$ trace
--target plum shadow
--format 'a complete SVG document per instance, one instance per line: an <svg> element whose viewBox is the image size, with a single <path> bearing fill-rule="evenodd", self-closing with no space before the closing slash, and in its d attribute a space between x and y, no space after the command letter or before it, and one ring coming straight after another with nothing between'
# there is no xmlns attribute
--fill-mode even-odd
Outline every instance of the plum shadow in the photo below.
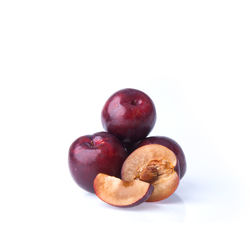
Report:
<svg viewBox="0 0 250 250"><path fill-rule="evenodd" d="M184 204L184 201L176 194L171 195L169 198L168 198L164 200L156 202L156 204Z"/></svg>

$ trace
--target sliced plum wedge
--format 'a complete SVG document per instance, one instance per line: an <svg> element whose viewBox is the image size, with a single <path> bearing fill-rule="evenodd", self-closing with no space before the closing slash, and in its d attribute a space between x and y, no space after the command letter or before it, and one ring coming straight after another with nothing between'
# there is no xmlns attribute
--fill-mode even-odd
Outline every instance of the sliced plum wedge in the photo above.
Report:
<svg viewBox="0 0 250 250"><path fill-rule="evenodd" d="M96 177L94 181L94 189L96 194L100 199L109 204L114 206L121 207L132 207L140 204L148 199L152 193L154 188L151 184L143 181L137 180L133 180L130 182L124 181L118 178L111 176L105 174L99 173Z"/></svg>

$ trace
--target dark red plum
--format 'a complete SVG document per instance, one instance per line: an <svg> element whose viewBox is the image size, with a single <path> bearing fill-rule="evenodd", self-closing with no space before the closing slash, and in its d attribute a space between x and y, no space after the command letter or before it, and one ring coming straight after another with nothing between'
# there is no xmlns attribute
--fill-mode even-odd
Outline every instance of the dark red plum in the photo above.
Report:
<svg viewBox="0 0 250 250"><path fill-rule="evenodd" d="M112 135L106 132L100 132L95 134L83 136L74 141L69 150L69 165L71 173L74 179L79 186L86 190L90 192L94 192L93 183L94 179L98 173L102 173L107 174L113 176L120 177L120 173L122 165L127 155L126 151L123 146L119 139Z"/></svg>
<svg viewBox="0 0 250 250"><path fill-rule="evenodd" d="M154 137L149 137L136 144L134 148L132 149L135 149L145 145L152 144L159 144L168 148L174 152L178 160L179 164L179 170L176 171L179 172L180 180L185 175L186 171L186 161L184 153L182 149L178 143L172 139L167 137L159 136L152 136Z"/></svg>
<svg viewBox="0 0 250 250"><path fill-rule="evenodd" d="M156 119L156 111L153 102L148 95L141 91L134 89L127 88L129 89L123 89L113 94L107 101L102 111L102 122L104 129L118 137L125 145L133 143L145 138L150 132L154 126Z"/></svg>

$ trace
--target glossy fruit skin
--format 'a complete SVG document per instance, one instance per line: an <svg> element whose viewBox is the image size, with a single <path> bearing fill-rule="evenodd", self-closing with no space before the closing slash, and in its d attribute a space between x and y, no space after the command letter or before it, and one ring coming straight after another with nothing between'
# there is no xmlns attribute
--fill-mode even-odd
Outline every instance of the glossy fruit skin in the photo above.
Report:
<svg viewBox="0 0 250 250"><path fill-rule="evenodd" d="M120 171L123 163L127 155L126 151L119 139L112 135L106 132L100 132L92 135L83 136L74 141L70 147L69 152L69 165L70 171L74 179L79 186L84 189L90 192L94 192L93 183L94 179L98 173L104 173L113 176L120 177Z"/></svg>
<svg viewBox="0 0 250 250"><path fill-rule="evenodd" d="M102 111L102 122L104 129L118 137L125 145L133 143L145 138L150 132L155 125L156 117L156 112L155 107L152 100L144 92L134 89L127 88L129 89L123 89L113 94L107 101Z"/></svg>
<svg viewBox="0 0 250 250"><path fill-rule="evenodd" d="M137 143L134 147L134 149L135 149L142 146L150 144L159 144L168 148L174 152L177 158L178 162L176 170L180 177L180 180L185 175L186 171L186 161L184 153L182 149L178 143L172 139L167 137L159 136L152 136L154 137L149 137Z"/></svg>

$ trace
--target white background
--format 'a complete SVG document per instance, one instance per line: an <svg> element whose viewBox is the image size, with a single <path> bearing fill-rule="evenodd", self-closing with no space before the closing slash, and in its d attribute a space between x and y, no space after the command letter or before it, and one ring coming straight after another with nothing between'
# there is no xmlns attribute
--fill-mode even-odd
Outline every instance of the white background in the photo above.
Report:
<svg viewBox="0 0 250 250"><path fill-rule="evenodd" d="M0 248L4 250L13 249L170 249L249 249L249 195L250 189L249 136L250 35L250 10L249 1L224 1L220 0L200 1L128 1L95 1L25 0L21 1L1 0L0 5L0 107L1 111L0 134ZM102 130L100 115L103 104L113 92L126 87L137 88L146 92L154 100L157 110L157 123L151 135L165 135L173 138L182 146L187 158L187 172L176 193L170 199L156 203L146 203L131 209L114 208L100 201L97 197L82 190L75 184L69 173L67 159L68 148L77 137Z"/></svg>

